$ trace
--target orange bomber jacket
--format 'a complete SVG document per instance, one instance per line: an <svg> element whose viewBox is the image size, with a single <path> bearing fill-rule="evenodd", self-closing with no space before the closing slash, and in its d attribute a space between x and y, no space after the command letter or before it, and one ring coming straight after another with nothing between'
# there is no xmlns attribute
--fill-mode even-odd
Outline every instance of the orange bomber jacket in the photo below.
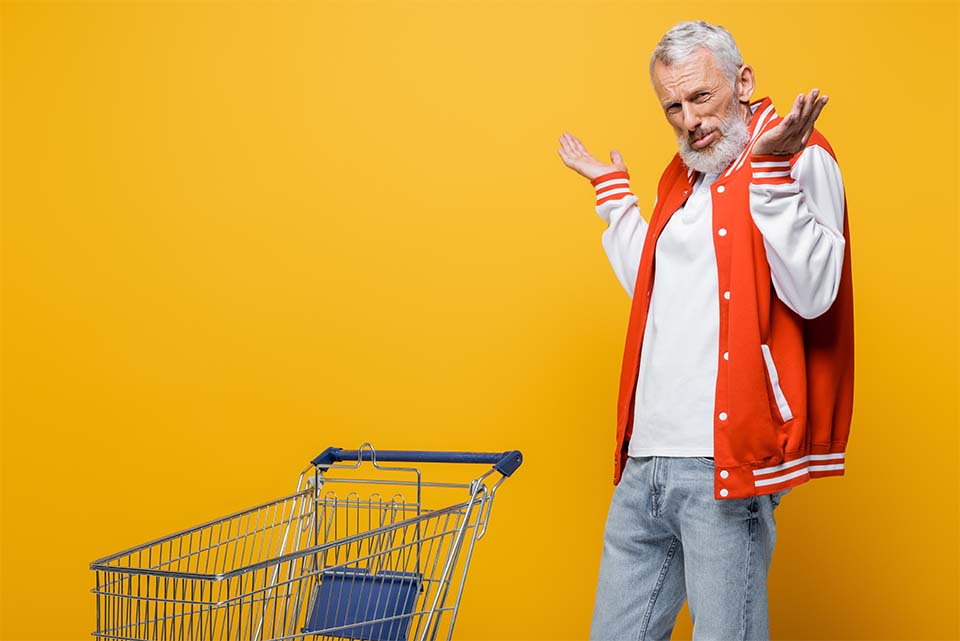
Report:
<svg viewBox="0 0 960 641"><path fill-rule="evenodd" d="M762 99L750 123L751 140L741 156L729 166L711 186L714 240L718 272L719 342L714 421L715 499L735 499L781 491L819 477L842 475L853 407L854 337L849 227L844 199L843 233L845 244L841 278L835 300L827 311L814 319L803 319L776 296L762 235L750 216L750 182L776 184L794 181L787 171L773 172L766 169L774 163L786 170L787 156L752 156L752 146L757 137L780 122L769 98ZM673 213L684 205L697 176L676 155L663 173L642 251L630 314L619 387L614 483L619 483L626 460L632 429L641 349L654 280L656 241ZM837 158L824 137L815 129L807 145L818 145ZM800 153L788 159L792 168ZM612 173L594 180L608 180Z"/></svg>

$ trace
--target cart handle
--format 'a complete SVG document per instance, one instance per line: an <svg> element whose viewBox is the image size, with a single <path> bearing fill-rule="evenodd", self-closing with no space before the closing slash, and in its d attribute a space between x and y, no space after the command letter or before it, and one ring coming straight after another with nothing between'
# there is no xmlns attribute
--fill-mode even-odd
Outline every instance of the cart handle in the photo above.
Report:
<svg viewBox="0 0 960 641"><path fill-rule="evenodd" d="M432 463L457 463L490 464L504 476L509 476L522 464L522 453L518 450L497 453L488 453L408 450L375 450L372 455L377 462ZM367 451L367 461L372 457L368 450L346 450L334 447L329 447L314 458L310 463L315 466L328 466L338 462L364 460L363 452Z"/></svg>

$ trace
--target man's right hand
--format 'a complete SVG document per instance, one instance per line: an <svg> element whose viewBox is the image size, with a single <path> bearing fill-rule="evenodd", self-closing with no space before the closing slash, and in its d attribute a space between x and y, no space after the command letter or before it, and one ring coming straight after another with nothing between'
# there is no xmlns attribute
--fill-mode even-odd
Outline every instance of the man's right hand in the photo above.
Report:
<svg viewBox="0 0 960 641"><path fill-rule="evenodd" d="M613 149L610 154L611 164L604 163L595 158L585 149L580 140L571 134L564 132L560 138L561 147L557 150L565 165L588 179L592 180L597 177L615 171L628 171L619 152Z"/></svg>

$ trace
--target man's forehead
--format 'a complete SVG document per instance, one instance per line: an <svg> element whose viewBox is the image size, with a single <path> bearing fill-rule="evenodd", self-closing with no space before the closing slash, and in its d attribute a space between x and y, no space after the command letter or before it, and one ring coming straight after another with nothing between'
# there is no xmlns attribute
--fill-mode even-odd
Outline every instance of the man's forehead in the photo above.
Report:
<svg viewBox="0 0 960 641"><path fill-rule="evenodd" d="M655 63L653 74L653 84L655 92L661 100L677 97L681 97L685 93L701 87L711 87L724 81L724 75L713 54L707 49L701 47L685 59L666 66L659 59Z"/></svg>

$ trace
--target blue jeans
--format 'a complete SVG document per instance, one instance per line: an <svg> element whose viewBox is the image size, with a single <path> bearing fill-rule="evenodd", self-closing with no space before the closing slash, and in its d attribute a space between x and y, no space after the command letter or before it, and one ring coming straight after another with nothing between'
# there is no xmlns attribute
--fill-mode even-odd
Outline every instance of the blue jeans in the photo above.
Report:
<svg viewBox="0 0 960 641"><path fill-rule="evenodd" d="M626 641L669 640L679 612L685 600L689 600L694 641L740 641L769 639L767 577L776 538L774 510L787 490L768 495L718 501L714 496L714 462L711 457L629 457L621 479L614 492L607 520L590 639Z"/></svg>

